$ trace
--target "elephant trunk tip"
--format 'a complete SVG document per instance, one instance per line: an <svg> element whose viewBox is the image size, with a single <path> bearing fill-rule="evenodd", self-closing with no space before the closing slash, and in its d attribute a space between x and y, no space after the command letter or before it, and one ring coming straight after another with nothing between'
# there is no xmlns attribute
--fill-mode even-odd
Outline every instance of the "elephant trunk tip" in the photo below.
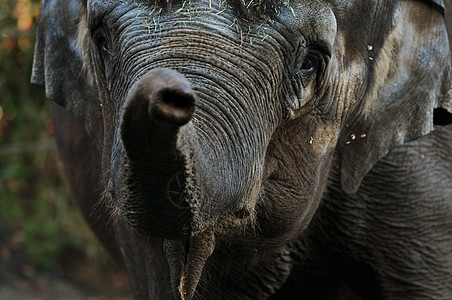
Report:
<svg viewBox="0 0 452 300"><path fill-rule="evenodd" d="M158 91L152 110L158 118L169 121L176 125L181 126L189 122L193 115L195 108L195 98L193 92L185 86L169 86L171 87L166 87Z"/></svg>
<svg viewBox="0 0 452 300"><path fill-rule="evenodd" d="M144 124L152 124L156 126L182 127L192 119L195 109L196 97L187 79L177 71L170 69L157 68L152 70L147 73L134 85L126 102L123 118L123 124L127 125L131 125L133 129L142 130Z"/></svg>

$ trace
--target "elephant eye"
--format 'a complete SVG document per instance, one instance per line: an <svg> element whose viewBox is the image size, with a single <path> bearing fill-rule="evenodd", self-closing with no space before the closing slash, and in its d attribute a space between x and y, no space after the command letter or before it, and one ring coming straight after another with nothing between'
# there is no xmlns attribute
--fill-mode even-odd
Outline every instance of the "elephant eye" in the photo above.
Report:
<svg viewBox="0 0 452 300"><path fill-rule="evenodd" d="M314 71L314 62L309 58L303 62L301 69L301 71L306 72L310 72Z"/></svg>
<svg viewBox="0 0 452 300"><path fill-rule="evenodd" d="M296 74L297 76L301 81L303 87L306 88L310 82L314 79L316 74L321 67L322 61L320 57L318 55L311 53L306 56L299 66L298 71Z"/></svg>
<svg viewBox="0 0 452 300"><path fill-rule="evenodd" d="M108 54L109 50L108 44L106 40L104 40L103 42L102 40L101 46L100 44L101 49L103 52L107 52Z"/></svg>
<svg viewBox="0 0 452 300"><path fill-rule="evenodd" d="M108 59L111 55L112 53L111 49L110 44L106 38L103 30L101 29L97 29L94 34L93 39L99 50L104 60Z"/></svg>

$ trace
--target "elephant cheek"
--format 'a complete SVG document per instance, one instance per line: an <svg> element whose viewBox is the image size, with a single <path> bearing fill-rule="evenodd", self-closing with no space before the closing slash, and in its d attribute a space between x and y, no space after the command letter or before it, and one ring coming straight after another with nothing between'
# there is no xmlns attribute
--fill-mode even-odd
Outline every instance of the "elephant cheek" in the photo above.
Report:
<svg viewBox="0 0 452 300"><path fill-rule="evenodd" d="M277 243L286 241L298 235L306 229L318 207L327 184L330 171L334 158L335 148L339 134L339 128L333 124L327 124L319 126L316 120L303 125L295 121L292 128L285 128L284 132L291 132L294 128L297 135L293 136L285 134L280 134L278 139L274 139L267 152L265 178L262 189L266 192L261 196L261 200L257 206L258 223L262 231L263 236L268 242L272 240ZM300 134L298 128L313 128Z"/></svg>

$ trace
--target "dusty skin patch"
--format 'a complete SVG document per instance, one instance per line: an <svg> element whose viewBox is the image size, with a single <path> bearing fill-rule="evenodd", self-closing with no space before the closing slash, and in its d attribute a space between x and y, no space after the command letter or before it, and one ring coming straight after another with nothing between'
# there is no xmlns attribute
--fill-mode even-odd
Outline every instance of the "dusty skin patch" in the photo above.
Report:
<svg viewBox="0 0 452 300"><path fill-rule="evenodd" d="M367 93L364 104L364 114L370 114L371 110L372 110L373 100L377 98L380 88L385 85L386 80L397 72L395 63L394 62L396 58L397 50L401 45L402 41L402 29L398 25L388 35L381 49L380 49L378 57L373 57L372 53L374 49L373 45L368 45L368 58L370 63L374 63L374 80Z"/></svg>

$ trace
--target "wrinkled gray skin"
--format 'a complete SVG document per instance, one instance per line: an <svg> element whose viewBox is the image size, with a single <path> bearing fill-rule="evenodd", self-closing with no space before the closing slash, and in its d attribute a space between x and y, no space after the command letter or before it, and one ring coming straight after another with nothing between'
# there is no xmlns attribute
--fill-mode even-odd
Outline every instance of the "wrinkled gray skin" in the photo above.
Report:
<svg viewBox="0 0 452 300"><path fill-rule="evenodd" d="M107 0L45 0L42 5L32 82L46 86L47 97L53 100L52 110L60 152L73 196L96 234L115 256L124 261L137 299L452 299L452 138L451 117L450 56L443 1L294 0L287 2L226 0L159 1Z"/></svg>

